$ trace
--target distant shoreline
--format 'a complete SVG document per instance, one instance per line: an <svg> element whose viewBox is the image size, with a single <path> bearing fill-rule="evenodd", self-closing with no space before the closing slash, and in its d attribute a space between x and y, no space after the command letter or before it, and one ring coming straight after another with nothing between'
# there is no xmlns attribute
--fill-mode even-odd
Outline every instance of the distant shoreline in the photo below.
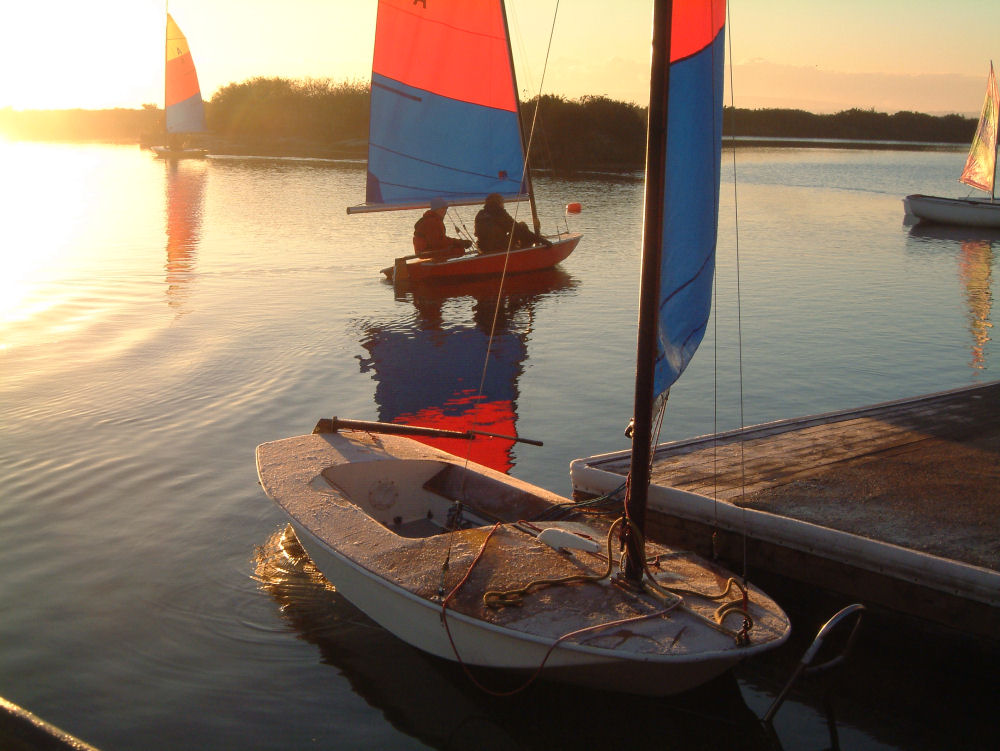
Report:
<svg viewBox="0 0 1000 751"><path fill-rule="evenodd" d="M256 79L222 88L205 106L209 132L190 136L188 144L219 155L353 160L365 160L367 153L369 91L367 86L326 82L298 82L285 79ZM799 110L752 110L725 108L723 115L724 147L787 148L859 148L885 150L925 150L966 148L975 133L976 120L960 115L933 116L914 112L881 113L855 109L824 116ZM633 104L593 96L572 100L545 95L522 104L522 118L531 122L537 107L540 137L534 139L530 159L535 169L560 173L587 172L626 173L644 169L646 110ZM84 110L26 110L0 109L0 134L10 140L136 144L146 146L163 144L164 112L152 104L139 109Z"/></svg>
<svg viewBox="0 0 1000 751"><path fill-rule="evenodd" d="M877 150L908 150L921 151L944 150L967 150L970 144L962 142L900 141L890 140L775 137L743 136L723 136L723 148L731 148L735 146L756 147L774 146L785 148L863 148Z"/></svg>
<svg viewBox="0 0 1000 751"><path fill-rule="evenodd" d="M367 142L357 143L329 144L291 139L272 140L264 139L247 139L239 141L204 134L194 136L189 140L188 146L208 149L209 157L240 159L279 159L310 160L364 166L367 159ZM852 149L878 151L935 151L964 152L969 146L964 143L880 141L871 139L845 139L723 136L723 149ZM581 165L574 168L548 165L536 167L535 171L541 174L604 174L610 177L634 173L641 176L642 165ZM9 140L16 141L73 144L99 144L138 147L145 150L156 144L143 142L147 139L136 137L98 138L48 137L44 138L14 138Z"/></svg>

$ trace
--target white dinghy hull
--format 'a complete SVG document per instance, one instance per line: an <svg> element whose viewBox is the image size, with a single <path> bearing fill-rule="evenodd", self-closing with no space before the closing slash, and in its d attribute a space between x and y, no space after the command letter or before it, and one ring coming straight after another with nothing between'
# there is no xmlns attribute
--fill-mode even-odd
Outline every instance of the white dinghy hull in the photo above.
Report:
<svg viewBox="0 0 1000 751"><path fill-rule="evenodd" d="M602 569L606 564L597 554L580 550L557 552L535 538L534 532L551 525L599 540L603 555L607 528L590 527L575 520L524 525L505 523L490 537L494 517L516 522L569 501L543 490L405 438L355 431L301 436L258 446L258 470L264 490L287 514L298 539L317 567L346 599L399 638L424 652L468 665L532 673L544 665L542 677L602 689L657 696L679 693L711 680L745 658L783 643L789 632L788 618L759 590L749 589L750 644L738 647L732 636L744 619L734 612L716 624L712 614L725 602L741 599L737 591L719 601L684 595L684 605L671 608L651 597L629 593L606 579L538 588L524 595L520 604L491 609L482 603L484 590L523 587L533 580ZM666 561L656 575L661 584L716 594L725 589L729 573L689 553L649 545L649 555ZM465 505L467 527L452 533L437 529L457 499ZM446 609L440 592L451 593ZM442 576L442 565L447 557L450 566Z"/></svg>

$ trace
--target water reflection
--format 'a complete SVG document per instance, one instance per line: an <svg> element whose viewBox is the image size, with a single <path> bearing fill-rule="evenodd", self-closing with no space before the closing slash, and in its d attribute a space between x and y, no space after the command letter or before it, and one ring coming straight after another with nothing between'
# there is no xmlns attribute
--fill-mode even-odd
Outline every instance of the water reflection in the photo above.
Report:
<svg viewBox="0 0 1000 751"><path fill-rule="evenodd" d="M993 325L990 319L992 304L992 291L991 287L993 255L992 243L984 240L968 240L962 243L962 254L959 266L959 271L963 284L969 312L968 317L969 326L973 341L971 367L981 370L986 369L984 351L986 343L990 341L989 331Z"/></svg>
<svg viewBox="0 0 1000 751"><path fill-rule="evenodd" d="M971 339L971 354L970 367L977 371L987 370L986 350L987 344L991 340L990 331L994 325L991 320L992 308L992 275L994 259L994 247L1000 247L1000 230L977 228L963 228L919 223L910 228L910 236L924 243L932 243L949 248L957 246L960 250L958 261L958 270L966 301L968 326Z"/></svg>
<svg viewBox="0 0 1000 751"><path fill-rule="evenodd" d="M189 285L195 276L195 264L198 246L200 242L204 187L207 173L204 162L197 164L167 160L165 165L166 207L166 261L165 265L168 305L180 312L190 292Z"/></svg>
<svg viewBox="0 0 1000 751"><path fill-rule="evenodd" d="M337 668L349 681L354 691L372 706L380 710L396 729L437 749L523 749L648 747L653 739L666 739L670 748L738 749L771 749L776 748L744 702L736 681L730 673L696 691L666 700L627 697L627 717L622 715L624 696L540 682L513 697L495 698L475 689L457 664L428 656L398 640L340 597L314 566L289 528L275 532L256 552L255 578L262 589L275 599L285 620L300 638L318 647L323 662ZM499 688L509 688L501 674L479 671L476 678Z"/></svg>
<svg viewBox="0 0 1000 751"><path fill-rule="evenodd" d="M362 372L370 372L376 382L375 397L380 420L449 429L473 429L508 436L517 436L518 379L523 374L538 303L547 296L563 294L577 286L573 277L558 269L541 273L522 275L508 279L500 296L496 280L449 285L420 286L399 296L413 305L413 313L404 320L385 323L363 323L360 343L369 356L359 358ZM427 443L506 473L514 466L513 439L483 438L470 442L447 439L424 439Z"/></svg>

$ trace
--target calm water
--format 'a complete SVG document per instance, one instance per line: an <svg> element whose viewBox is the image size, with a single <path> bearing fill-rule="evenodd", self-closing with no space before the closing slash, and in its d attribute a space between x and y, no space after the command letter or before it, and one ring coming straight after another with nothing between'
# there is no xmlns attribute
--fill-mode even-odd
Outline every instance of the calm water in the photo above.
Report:
<svg viewBox="0 0 1000 751"><path fill-rule="evenodd" d="M565 494L571 458L625 447L622 430L630 414L642 184L636 179L537 180L543 224L564 226L563 205L578 200L585 209L568 224L586 235L577 252L555 272L519 283L498 307L489 287L396 296L377 271L408 246L414 214L346 217L344 207L363 198L362 166L304 161L215 159L170 167L133 147L0 143L7 195L0 207L3 273L0 277L0 598L0 694L103 749L496 748L624 747L713 748L766 747L756 723L800 655L803 644L745 666L705 692L664 703L639 702L635 728L618 737L620 697L542 686L517 699L501 701L479 695L453 667L425 658L372 625L338 597L282 537L282 518L257 486L253 451L260 442L309 431L320 416L478 423L544 441L544 448L492 443L478 458ZM903 228L900 198L911 191L961 196L959 151L765 150L741 151L735 200L732 161L725 166L716 316L712 331L673 395L663 437L680 438L738 425L749 424L917 395L997 379L997 348L990 338L1000 238ZM840 739L846 749L988 748L987 703L997 689L977 668L941 670L906 652L871 650L857 655L837 704ZM777 732L786 749L829 747L819 688L804 686L778 715ZM741 308L737 304L734 200L738 201ZM892 638L927 654L921 638L902 631ZM498 331L487 359L487 333L495 317ZM798 621L800 640L814 624Z"/></svg>

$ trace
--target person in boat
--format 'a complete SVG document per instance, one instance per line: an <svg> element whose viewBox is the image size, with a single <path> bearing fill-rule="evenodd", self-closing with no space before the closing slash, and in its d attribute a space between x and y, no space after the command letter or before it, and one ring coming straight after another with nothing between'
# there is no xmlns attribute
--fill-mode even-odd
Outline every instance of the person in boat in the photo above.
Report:
<svg viewBox="0 0 1000 751"><path fill-rule="evenodd" d="M475 219L475 231L479 251L485 253L504 252L510 249L526 248L535 245L552 245L549 241L533 231L523 222L516 222L504 208L504 199L500 194L492 193L486 197L483 209L479 211Z"/></svg>
<svg viewBox="0 0 1000 751"><path fill-rule="evenodd" d="M436 197L431 199L430 208L414 225L413 244L415 254L419 256L432 256L437 259L446 259L461 256L472 244L471 240L464 240L447 236L444 220L449 204L442 198Z"/></svg>

